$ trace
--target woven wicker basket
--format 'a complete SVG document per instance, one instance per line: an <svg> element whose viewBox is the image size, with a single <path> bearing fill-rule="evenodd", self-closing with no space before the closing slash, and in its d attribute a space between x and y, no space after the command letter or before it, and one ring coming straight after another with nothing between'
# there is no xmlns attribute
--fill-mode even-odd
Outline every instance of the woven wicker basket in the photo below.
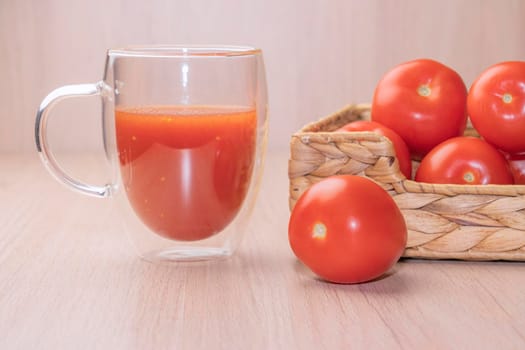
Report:
<svg viewBox="0 0 525 350"><path fill-rule="evenodd" d="M290 191L289 204L291 210L300 196L312 184L332 175L341 174L353 174L367 177L375 181L391 194L404 215L408 228L408 238L404 257L439 259L485 260L504 260L525 261L525 185L456 185L419 183L405 178L400 171L392 144L386 137L370 132L333 132L350 121L369 118L370 105L349 105L340 111L308 125L292 135L289 168Z"/></svg>

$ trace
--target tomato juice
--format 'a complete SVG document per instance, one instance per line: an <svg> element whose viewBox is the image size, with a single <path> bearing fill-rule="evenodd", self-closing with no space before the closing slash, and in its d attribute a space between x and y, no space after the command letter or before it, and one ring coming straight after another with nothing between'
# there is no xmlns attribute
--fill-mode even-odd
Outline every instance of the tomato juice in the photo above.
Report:
<svg viewBox="0 0 525 350"><path fill-rule="evenodd" d="M115 112L117 144L122 181L128 200L136 214L149 229L162 236L171 239L190 241L207 238L221 231L233 220L241 207L249 187L255 156L257 117L254 109L229 106L142 106L138 107L117 108Z"/></svg>

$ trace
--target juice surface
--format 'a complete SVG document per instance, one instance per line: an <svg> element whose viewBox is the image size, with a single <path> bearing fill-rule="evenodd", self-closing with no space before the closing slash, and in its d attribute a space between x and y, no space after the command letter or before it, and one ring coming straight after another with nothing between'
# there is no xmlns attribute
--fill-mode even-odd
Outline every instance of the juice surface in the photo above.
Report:
<svg viewBox="0 0 525 350"><path fill-rule="evenodd" d="M131 108L117 108L115 112L117 141L122 178L127 197L135 212L145 225L158 234L167 238L188 241L203 239L218 233L230 223L240 209L248 190L254 161L257 119L255 110L237 107L220 106L142 106Z"/></svg>

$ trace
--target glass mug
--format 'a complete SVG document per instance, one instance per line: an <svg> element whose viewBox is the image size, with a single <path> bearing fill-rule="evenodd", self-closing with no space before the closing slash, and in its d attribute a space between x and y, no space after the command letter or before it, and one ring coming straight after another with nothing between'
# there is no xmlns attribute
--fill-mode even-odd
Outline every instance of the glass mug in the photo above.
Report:
<svg viewBox="0 0 525 350"><path fill-rule="evenodd" d="M151 261L181 261L204 260L230 256L236 249L246 229L259 187L267 140L267 96L264 66L261 50L249 47L226 46L206 47L153 46L112 49L107 52L104 79L97 83L64 86L53 91L43 100L36 117L35 135L37 148L43 162L54 177L72 189L96 197L111 197L117 200L124 227L141 257ZM54 105L62 99L96 94L101 98L104 147L112 172L109 183L100 186L84 183L70 176L61 168L48 145L47 122Z"/></svg>

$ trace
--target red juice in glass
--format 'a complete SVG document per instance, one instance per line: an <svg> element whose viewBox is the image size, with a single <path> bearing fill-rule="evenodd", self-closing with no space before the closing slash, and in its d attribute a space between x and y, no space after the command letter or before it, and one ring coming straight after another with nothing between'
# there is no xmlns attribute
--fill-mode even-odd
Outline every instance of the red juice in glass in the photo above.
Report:
<svg viewBox="0 0 525 350"><path fill-rule="evenodd" d="M117 145L121 173L124 188L132 208L144 224L154 232L166 238L185 241L192 241L207 238L221 231L233 220L240 209L248 190L254 163L257 121L255 110L232 106L142 106L115 109Z"/></svg>

